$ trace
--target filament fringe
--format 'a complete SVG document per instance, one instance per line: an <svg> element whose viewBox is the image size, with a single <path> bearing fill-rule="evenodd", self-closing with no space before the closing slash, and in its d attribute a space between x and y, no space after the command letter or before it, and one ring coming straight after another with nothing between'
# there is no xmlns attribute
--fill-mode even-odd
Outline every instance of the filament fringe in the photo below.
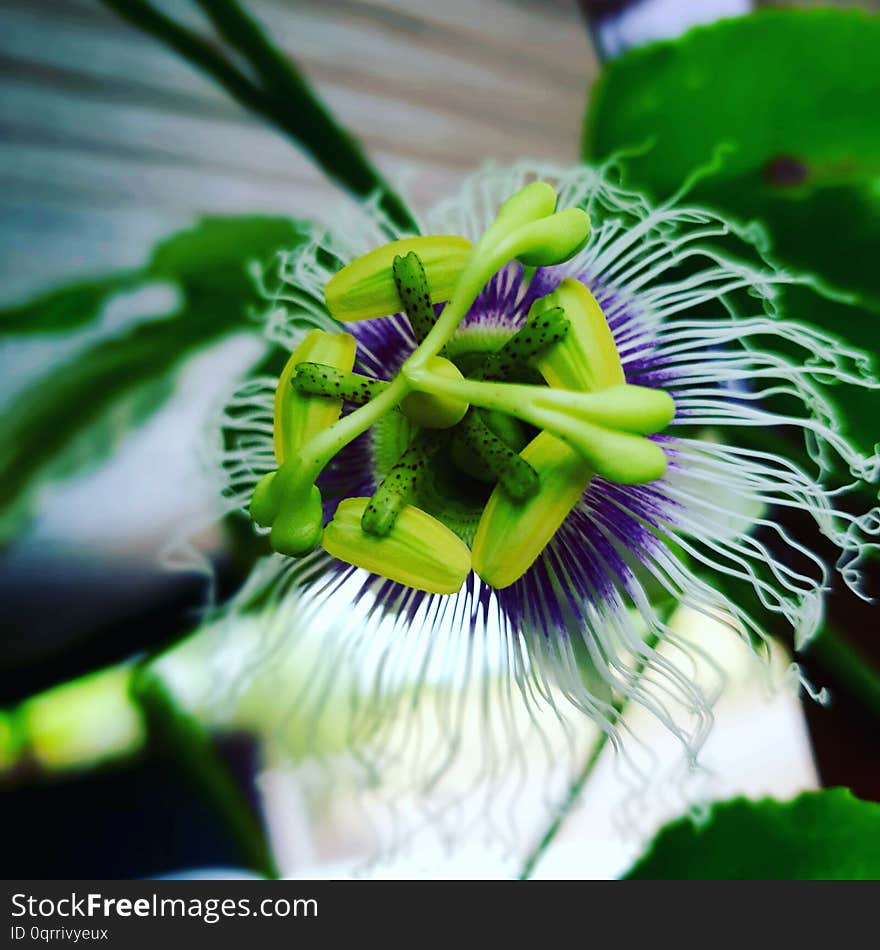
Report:
<svg viewBox="0 0 880 950"><path fill-rule="evenodd" d="M616 708L630 702L648 710L682 745L682 775L700 777L699 752L712 727L712 709L725 686L725 674L709 653L676 631L658 602L679 603L722 625L765 661L769 655L768 617L781 617L791 627L798 650L817 633L834 573L863 597L861 562L880 546L880 508L854 514L844 502L880 477L880 447L866 453L849 441L825 387L843 385L880 389L868 357L829 334L779 316L779 289L815 280L787 272L770 261L764 230L727 221L708 209L680 204L689 186L657 208L616 182L612 163L598 169L523 162L507 167L490 165L420 220L421 231L479 237L504 199L533 179L549 180L558 190L560 206L584 206L594 222L590 242L580 254L560 267L540 268L525 291L516 266L500 272L477 302L501 323L570 276L591 287L612 328L628 381L668 389L677 403L673 426L658 440L669 456L668 474L650 485L623 488L596 478L528 575L503 592L492 591L473 576L455 597L432 597L340 565L321 553L295 563L275 555L260 562L242 593L216 617L217 636L231 644L243 624L259 625L252 654L227 665L229 645L216 650L216 715L251 682L275 676L275 695L292 694L285 712L274 711L279 747L295 732L298 761L319 757L345 761L375 804L394 783L423 802L425 821L449 839L477 828L514 846L517 797L533 778L536 755L544 763L546 807L558 802L594 736L606 732L628 794L627 822L658 771L655 756ZM266 337L292 350L307 326L336 327L323 305L323 287L340 265L401 234L372 203L346 215L344 228L313 231L306 244L280 257L273 275L261 279L271 304L263 316ZM212 454L228 510L245 510L257 480L275 467L272 440L273 379L258 378L237 389L221 413ZM365 329L360 357L374 370L397 371L380 345L380 333L394 334L398 361L411 338L402 320L394 316ZM777 522L774 511L800 511L840 552L835 567ZM738 437L770 428L794 433L795 458L738 444ZM748 584L761 608L753 616L706 580L714 572ZM368 442L356 448L365 470L374 465ZM338 482L373 477L342 471ZM463 764L477 760L476 771L462 775Z"/></svg>

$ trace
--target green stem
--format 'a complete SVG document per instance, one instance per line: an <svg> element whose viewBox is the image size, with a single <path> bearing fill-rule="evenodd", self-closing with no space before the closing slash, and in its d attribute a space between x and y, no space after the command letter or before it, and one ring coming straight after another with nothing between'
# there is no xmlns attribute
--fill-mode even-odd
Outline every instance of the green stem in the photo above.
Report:
<svg viewBox="0 0 880 950"><path fill-rule="evenodd" d="M414 371L422 370L431 358L439 354L453 334L490 277L504 262L480 260L480 244L474 248L450 300L448 301L431 330L403 367L404 373L408 368Z"/></svg>
<svg viewBox="0 0 880 950"><path fill-rule="evenodd" d="M878 720L880 720L880 676L869 659L843 639L831 625L826 623L817 637L805 651L808 657L815 658L834 679L841 690L857 701Z"/></svg>
<svg viewBox="0 0 880 950"><path fill-rule="evenodd" d="M333 119L298 71L270 42L260 28L240 6L231 0L198 0L221 34L250 61L264 83L262 87L252 82L199 35L187 29L144 0L100 0L129 22L163 42L192 64L214 78L236 101L267 119L294 140L336 182L361 197L380 193L380 206L394 223L408 230L418 230L415 221L401 200L385 182L354 139Z"/></svg>
<svg viewBox="0 0 880 950"><path fill-rule="evenodd" d="M104 4L130 23L165 43L182 57L214 78L230 95L244 106L269 118L267 110L268 100L261 90L226 61L222 55L196 34L182 27L167 15L151 6L144 0L100 0Z"/></svg>
<svg viewBox="0 0 880 950"><path fill-rule="evenodd" d="M556 837L562 826L570 815L593 772L609 740L610 732L620 720L628 706L628 698L622 698L613 703L613 714L609 718L609 729L602 731L588 753L581 770L570 785L553 818L533 848L528 852L518 875L518 880L526 880L530 878L536 866ZM659 638L654 634L645 639L645 648L636 665L633 679L638 680L646 665L650 654L659 642Z"/></svg>
<svg viewBox="0 0 880 950"><path fill-rule="evenodd" d="M407 362L402 371L415 389L437 395L461 400L484 409L501 411L562 438L573 438L580 435L579 429L586 425L617 429L633 434L648 434L656 431L667 423L669 419L655 419L660 411L667 412L671 402L661 391L626 385L614 386L600 392L579 392L526 384L490 382L445 377L428 369L414 369ZM662 425L654 425L655 421L662 421Z"/></svg>
<svg viewBox="0 0 880 950"><path fill-rule="evenodd" d="M269 878L277 879L279 874L262 824L217 753L211 738L197 721L177 706L161 679L144 665L139 665L132 678L132 697L142 710L151 741L175 759L176 765L189 775L210 798L236 843L243 861L250 867Z"/></svg>
<svg viewBox="0 0 880 950"><path fill-rule="evenodd" d="M580 772L570 786L561 802L553 819L539 840L527 856L517 876L518 880L529 880L534 870L574 808L608 741L609 735L603 731L591 749ZM612 719L612 725L618 720L619 713Z"/></svg>

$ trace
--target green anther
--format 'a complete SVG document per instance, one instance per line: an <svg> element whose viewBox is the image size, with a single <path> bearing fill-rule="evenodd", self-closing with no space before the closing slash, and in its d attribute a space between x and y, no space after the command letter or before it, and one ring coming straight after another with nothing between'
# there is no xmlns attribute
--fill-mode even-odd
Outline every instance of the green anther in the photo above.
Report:
<svg viewBox="0 0 880 950"><path fill-rule="evenodd" d="M312 360L333 366L339 371L350 371L354 365L356 354L356 340L349 334L312 330L290 356L279 379L274 400L274 427L273 438L276 460L280 465L316 434L338 421L342 408L342 400L315 399L302 395L289 384L299 363Z"/></svg>
<svg viewBox="0 0 880 950"><path fill-rule="evenodd" d="M612 333L599 304L586 286L574 279L564 279L553 293L536 301L532 309L534 313L542 307L564 309L571 325L570 330L565 339L542 354L536 361L536 367L551 387L595 392L625 383L625 375Z"/></svg>
<svg viewBox="0 0 880 950"><path fill-rule="evenodd" d="M437 321L430 293L426 274L421 258L412 250L405 257L399 255L394 258L392 269L399 296L418 344L424 340Z"/></svg>
<svg viewBox="0 0 880 950"><path fill-rule="evenodd" d="M530 440L524 426L511 415L497 411L487 411L483 410L480 415L488 428L515 452L521 452Z"/></svg>
<svg viewBox="0 0 880 950"><path fill-rule="evenodd" d="M446 440L433 431L424 431L419 433L397 462L388 473L369 500L361 520L361 526L364 532L375 537L385 537L390 533L400 513L407 503L429 461Z"/></svg>
<svg viewBox="0 0 880 950"><path fill-rule="evenodd" d="M540 312L530 312L526 324L519 330L497 351L488 356L477 378L492 381L500 381L513 378L549 347L563 340L568 332L570 324L562 308L556 307Z"/></svg>
<svg viewBox="0 0 880 950"><path fill-rule="evenodd" d="M416 250L424 267L434 300L438 302L449 300L469 258L472 244L464 237L447 235L410 237L384 245L354 260L330 279L325 288L325 302L330 313L341 322L356 321L385 316L398 312L399 300L392 270L394 258Z"/></svg>
<svg viewBox="0 0 880 950"><path fill-rule="evenodd" d="M539 476L532 466L500 439L485 423L480 412L471 409L456 429L456 443L453 454L466 470L480 478L485 471L485 480L498 481L514 501L521 502L533 496L540 488Z"/></svg>
<svg viewBox="0 0 880 950"><path fill-rule="evenodd" d="M496 488L483 511L473 544L473 568L482 579L497 589L508 587L527 571L553 537L573 507L581 497L592 476L591 467L575 451L546 432L542 432L523 450L523 455L540 475L541 491L523 503L515 503Z"/></svg>
<svg viewBox="0 0 880 950"><path fill-rule="evenodd" d="M387 388L388 382L352 372L343 372L330 365L312 362L305 362L297 365L295 377L291 381L295 389L302 394L317 395L338 398L355 405L364 405Z"/></svg>
<svg viewBox="0 0 880 950"><path fill-rule="evenodd" d="M470 550L456 534L434 517L412 505L404 506L393 528L387 536L380 538L363 533L360 523L369 500L365 498L346 498L340 503L332 520L324 529L322 546L333 557L415 589L438 594L451 594L459 591L470 570L471 560Z"/></svg>

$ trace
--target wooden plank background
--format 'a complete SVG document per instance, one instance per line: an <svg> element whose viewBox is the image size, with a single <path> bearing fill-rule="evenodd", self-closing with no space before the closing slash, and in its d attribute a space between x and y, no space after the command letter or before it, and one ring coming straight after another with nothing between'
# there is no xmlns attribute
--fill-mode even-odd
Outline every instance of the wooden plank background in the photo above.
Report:
<svg viewBox="0 0 880 950"><path fill-rule="evenodd" d="M338 193L288 141L251 116L210 81L93 0L0 0L0 216L0 300L11 301L47 283L140 261L153 240L200 213L256 211L325 218L337 204ZM410 174L410 193L421 203L441 194L462 174L490 157L501 160L530 155L562 160L575 159L587 84L597 70L588 35L575 0L249 0L248 5L304 70L341 121L361 137L379 167L388 177ZM165 8L205 26L189 0L173 0Z"/></svg>
<svg viewBox="0 0 880 950"><path fill-rule="evenodd" d="M12 301L47 284L140 261L153 241L201 213L258 211L327 218L339 193L283 138L237 105L210 81L93 0L0 0L0 302ZM391 178L410 174L409 192L416 202L428 202L485 159L535 156L565 161L575 159L587 87L598 69L578 0L247 0L248 5L296 60L343 123L361 137L381 170ZM166 9L208 29L190 0L160 0ZM835 5L880 7L880 0Z"/></svg>

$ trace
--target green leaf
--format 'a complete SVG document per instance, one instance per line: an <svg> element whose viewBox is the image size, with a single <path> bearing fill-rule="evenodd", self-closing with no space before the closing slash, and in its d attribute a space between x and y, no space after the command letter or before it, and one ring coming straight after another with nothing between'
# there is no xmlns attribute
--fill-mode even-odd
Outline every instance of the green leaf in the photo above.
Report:
<svg viewBox="0 0 880 950"><path fill-rule="evenodd" d="M829 287L857 295L858 306L845 306L800 289L786 295L785 311L790 317L815 324L871 352L877 350L880 309L880 269L877 265L880 225L880 18L855 10L775 10L692 30L679 40L655 44L629 53L607 66L592 95L584 133L584 156L600 161L627 149L649 147L622 160L628 184L661 199L671 195L724 144L732 147L720 170L698 181L686 200L711 206L739 220L762 220L770 233L773 257L794 271L818 275ZM843 386L834 393L851 432L867 448L876 440L877 394Z"/></svg>
<svg viewBox="0 0 880 950"><path fill-rule="evenodd" d="M138 279L138 275L124 272L67 286L51 291L25 303L0 309L0 333L7 335L21 335L59 333L76 329L96 319L105 304L115 293L128 287Z"/></svg>
<svg viewBox="0 0 880 950"><path fill-rule="evenodd" d="M100 340L63 365L51 367L43 377L19 394L0 424L0 507L4 512L0 535L8 534L32 489L42 480L100 460L123 435L161 405L170 393L174 371L190 355L230 333L256 327L248 318L248 307L258 301L246 264L254 260L266 261L276 250L294 247L303 240L303 227L285 218L209 218L160 244L141 273L124 277L124 286L131 287L137 279L146 283L160 279L178 285L182 303L174 313L159 320L148 320L111 337ZM81 284L71 287L67 298L62 290L48 296L56 313L66 313L68 326L97 317L98 286L109 288L117 277L94 283L91 296ZM38 323L52 322L35 304L32 310Z"/></svg>
<svg viewBox="0 0 880 950"><path fill-rule="evenodd" d="M862 292L873 306L880 306L880 270L873 265L880 221L880 19L855 10L770 11L693 30L682 38L634 51L608 66L593 94L584 137L585 154L592 159L606 158L623 148L652 143L647 151L626 161L631 180L658 197L673 193L696 167L706 164L722 142L733 147L720 172L699 183L694 194L740 216L768 220L779 253L808 269L817 268L840 288Z"/></svg>
<svg viewBox="0 0 880 950"><path fill-rule="evenodd" d="M768 799L757 801L738 799L713 806L706 821L698 825L686 817L663 827L645 854L627 874L626 879L745 879L756 880L779 879L880 879L880 804L858 800L845 788L805 793L790 802L782 803Z"/></svg>

